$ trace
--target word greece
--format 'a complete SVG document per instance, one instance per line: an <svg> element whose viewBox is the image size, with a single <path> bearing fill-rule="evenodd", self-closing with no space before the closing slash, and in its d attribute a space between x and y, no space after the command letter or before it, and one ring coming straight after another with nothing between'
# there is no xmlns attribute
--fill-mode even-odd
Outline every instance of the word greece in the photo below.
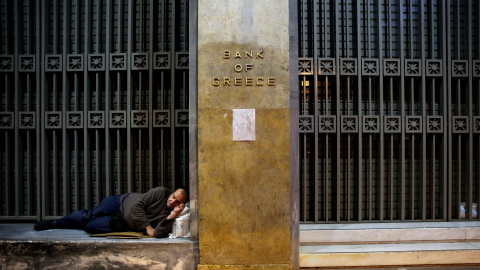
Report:
<svg viewBox="0 0 480 270"><path fill-rule="evenodd" d="M242 64L237 63L233 65L233 71L237 73L239 76L233 77L212 77L212 85L216 87L223 86L275 86L275 77L252 76L246 76L247 77L240 76L243 73L247 73L249 75L254 69L254 64L250 63L242 65ZM255 59L258 61L262 61L264 58L263 54L264 54L263 50L255 50L257 51L250 50L242 51L244 52L236 51L224 50L222 53L223 59L227 60L244 59Z"/></svg>

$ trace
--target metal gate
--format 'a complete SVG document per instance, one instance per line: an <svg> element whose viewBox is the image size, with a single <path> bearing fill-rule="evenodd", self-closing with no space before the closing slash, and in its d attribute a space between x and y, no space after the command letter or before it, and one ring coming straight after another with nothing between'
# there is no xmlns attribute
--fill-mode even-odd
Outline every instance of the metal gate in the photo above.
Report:
<svg viewBox="0 0 480 270"><path fill-rule="evenodd" d="M15 0L0 0L0 90L1 94L0 113L1 194L0 220L28 220L59 217L76 210L90 208L106 196L132 191L143 192L155 186L175 187L188 185L188 61L188 0Z"/></svg>
<svg viewBox="0 0 480 270"><path fill-rule="evenodd" d="M299 5L299 66L300 96L301 218L301 222L380 222L478 220L476 207L480 200L480 82L480 1L460 0L382 0L317 0L300 0Z"/></svg>

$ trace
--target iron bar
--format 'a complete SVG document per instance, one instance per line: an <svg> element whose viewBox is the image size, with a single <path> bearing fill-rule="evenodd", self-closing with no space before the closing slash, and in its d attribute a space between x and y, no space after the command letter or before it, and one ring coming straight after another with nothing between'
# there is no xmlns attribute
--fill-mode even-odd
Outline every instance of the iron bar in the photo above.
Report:
<svg viewBox="0 0 480 270"><path fill-rule="evenodd" d="M127 173L128 181L127 179L128 192L134 192L133 179L133 166L134 166L132 154L132 132L131 127L132 93L133 91L132 86L133 84L132 79L132 75L131 66L130 63L127 67L127 100L126 117L127 139ZM132 58L133 46L133 38L134 40L133 32L133 28L134 20L133 15L134 9L132 1L128 1L128 24L127 59L129 64Z"/></svg>
<svg viewBox="0 0 480 270"><path fill-rule="evenodd" d="M319 174L318 170L319 166L319 148L318 139L319 141L318 130L318 125L312 124L314 132L313 138L314 140L313 156L314 154L314 171L313 175L314 179L314 190L313 209L314 213L313 218L314 222L318 222L318 201L319 195L318 191L319 185ZM313 43L313 54L311 55L313 58L312 64L313 74L313 91L314 99L313 113L311 112L305 113L310 115L313 114L313 119L318 119L317 116L319 114L318 97L319 93L318 88L318 74L315 63L320 54L317 51L318 48L316 40ZM315 21L319 20L319 14L318 5L314 5L313 10L313 16L312 16ZM313 35L318 38L319 32L316 22L313 27ZM315 122L315 120L312 121Z"/></svg>
<svg viewBox="0 0 480 270"><path fill-rule="evenodd" d="M20 164L21 160L21 140L19 139L20 133L19 135L18 125L15 125L14 132L14 164L16 165L14 169L14 193L16 199L14 203L15 207L14 215L19 216L20 205L23 198L21 195L20 179L21 168ZM20 97L19 96L19 91L15 90L20 88L19 82L19 78L18 69L15 69L13 87L14 85L14 104L19 104ZM15 30L14 35L14 59L18 59L18 52L20 49L20 41L19 32ZM14 7L14 29L19 29L20 25L19 18L19 2L15 0ZM14 119L18 119L19 115L19 107L18 105L14 107Z"/></svg>
<svg viewBox="0 0 480 270"><path fill-rule="evenodd" d="M84 98L83 100L84 116L86 119L83 129L83 149L84 157L83 155L84 165L83 169L84 177L84 205L87 210L93 207L94 202L92 199L93 195L94 179L92 179L92 153L91 142L88 125L90 121L88 112L91 108L90 93L91 93L90 86L90 80L88 70L88 68L83 68L83 94ZM84 34L85 38L84 40L83 59L86 60L91 50L90 42L92 25L91 24L91 1L89 0L85 2L85 17Z"/></svg>
<svg viewBox="0 0 480 270"><path fill-rule="evenodd" d="M453 112L453 105L451 101L453 97L452 80L451 72L448 72L447 89L447 118L448 120L443 123L447 124L445 126L448 130L448 150L447 148L449 158L447 161L447 168L453 168L454 163L453 158L453 138L452 127L451 123ZM449 17L451 13L451 4L450 0L446 0L446 11L444 16L446 23L446 41L444 46L446 58L445 58L448 63L445 67L451 67L452 63L452 53L451 46L452 42L451 37L451 26L452 22ZM445 202L447 218L448 221L452 220L454 214L452 210L451 203L454 203L455 201L452 196L454 195L453 190L453 181L454 173L452 169L447 170L448 175L447 180L448 181L447 186L445 190L447 194L445 194L444 198Z"/></svg>
<svg viewBox="0 0 480 270"><path fill-rule="evenodd" d="M118 193L115 193L112 181L112 161L113 157L112 152L112 148L111 131L109 123L106 119L110 119L109 113L112 109L112 99L111 101L112 93L112 85L111 87L112 76L110 72L110 65L107 65L108 61L107 60L112 51L111 44L113 43L109 40L113 40L112 35L113 30L112 27L112 5L111 0L107 0L105 9L106 13L106 25L105 34L106 38L105 51L105 60L104 58L105 71L104 75L105 81L104 83L105 87L105 120L104 118L105 132L104 136L105 144L105 177L106 189L105 196L108 197L113 195L120 194L120 190Z"/></svg>
<svg viewBox="0 0 480 270"><path fill-rule="evenodd" d="M152 119L148 124L148 143L149 147L148 152L148 158L149 162L147 171L149 176L148 179L148 189L154 188L154 182L153 184L154 176L154 156L153 131L154 133L152 122L155 121L153 111L153 105L154 101L153 97L153 63L154 59L153 52L155 51L154 44L154 33L153 29L156 28L154 22L156 21L154 11L156 11L153 0L151 0L150 3L149 14L150 20L148 48L148 52L149 66L148 81L149 89L152 89L152 90L148 96L148 116Z"/></svg>
<svg viewBox="0 0 480 270"><path fill-rule="evenodd" d="M426 156L426 149L427 139L426 134L423 130L428 128L427 127L423 128L421 135L421 145L420 158L419 165L420 163L420 169L421 181L419 195L420 193L419 203L420 201L419 210L419 216L422 220L426 220L426 202L425 204L426 196L426 170L421 168L426 168L427 161ZM424 3L420 3L420 41L421 63L426 63L425 60L426 51L425 48L425 18ZM420 101L420 114L424 127L426 122L426 89L425 72L422 72L420 90L421 94Z"/></svg>
<svg viewBox="0 0 480 270"><path fill-rule="evenodd" d="M383 53L384 49L383 42L389 40L386 35L382 35L381 22L381 16L382 12L380 6L378 5L377 10L376 18L378 18L376 27L377 27L378 36L376 41L378 45L378 51L377 56L379 60L378 65L379 71L379 75L377 84L375 88L376 93L378 96L378 106L376 114L379 118L378 119L377 127L380 133L379 134L380 147L376 149L376 150L379 161L377 164L378 172L378 177L374 176L374 180L377 182L376 201L377 218L380 222L384 220L385 198L384 194L385 190L385 169L384 158L385 140L381 122L384 116L384 107L385 105L383 97L384 76L383 71L380 67L384 66L383 65Z"/></svg>
<svg viewBox="0 0 480 270"><path fill-rule="evenodd" d="M368 206L363 205L363 201L364 199L368 201L368 196L364 187L368 182L368 178L366 178L366 174L363 169L366 163L363 158L363 148L362 150L363 135L362 128L360 128L364 113L362 109L362 75L361 77L362 50L361 39L362 41L361 30L362 23L361 20L362 16L358 16L354 16L353 12L347 12L347 20L351 13L352 22L357 26L352 28L352 38L355 34L356 45L352 45L352 51L355 47L357 49L352 52L352 56L347 53L347 57L352 57L357 59L356 66L357 73L354 77L356 89L356 95L353 96L352 105L352 111L347 114L357 114L357 124L356 122L358 133L352 135L356 141L356 152L356 156L350 161L354 164L357 163L358 173L353 173L353 179L358 182L358 207L364 207L358 213L358 222L368 218ZM357 1L355 7L358 11L362 10L360 1ZM356 17L356 22L352 20ZM354 105L356 97L356 106ZM349 139L349 145L350 143L350 137ZM355 164L353 168L355 169Z"/></svg>
<svg viewBox="0 0 480 270"><path fill-rule="evenodd" d="M61 182L62 188L60 197L62 198L62 208L59 214L63 216L70 212L70 174L69 175L70 167L66 165L69 164L69 153L67 132L65 124L62 124L61 132L61 156L62 160L61 167ZM62 58L66 60L63 61L62 76L62 87L61 112L62 118L66 118L67 113L68 95L69 90L68 87L67 68L68 64L67 62L68 44L67 31L69 30L67 17L70 17L70 7L68 1L63 2L64 16L62 27ZM64 123L69 119L63 119Z"/></svg>
<svg viewBox="0 0 480 270"><path fill-rule="evenodd" d="M175 168L177 163L176 160L176 153L177 149L176 142L176 126L177 125L173 124L171 130L171 172L172 188L176 190L176 186L177 177ZM176 81L176 72L175 65L171 64L171 80L170 78L171 83L171 102L170 111L171 115L176 117L175 113L176 95L175 96L177 86ZM172 4L172 24L171 22L172 28L172 33L178 33L177 32L177 26L174 22L176 21L176 7L177 1L173 1ZM175 34L171 38L171 45L172 43L171 52L172 56L176 58L177 50L177 40Z"/></svg>
<svg viewBox="0 0 480 270"><path fill-rule="evenodd" d="M465 208L466 210L466 218L470 220L472 219L473 197L473 163L474 159L473 148L474 144L473 137L473 127L470 127L473 122L469 120L473 118L474 113L473 108L473 73L472 68L468 68L468 77L467 98L467 114L469 117L467 124L469 126L467 142L467 158L466 162L467 170L467 181L466 202L467 204ZM467 37L466 37L468 45L467 56L473 56L473 52L472 45L473 47L472 34L472 12L473 10L471 1L467 1L466 5L467 19ZM467 62L467 67L473 67L472 57L466 58Z"/></svg>

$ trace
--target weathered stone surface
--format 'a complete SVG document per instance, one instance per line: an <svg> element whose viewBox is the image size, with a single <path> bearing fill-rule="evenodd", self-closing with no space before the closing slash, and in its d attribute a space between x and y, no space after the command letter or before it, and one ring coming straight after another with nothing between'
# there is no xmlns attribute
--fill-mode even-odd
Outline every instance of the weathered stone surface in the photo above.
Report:
<svg viewBox="0 0 480 270"><path fill-rule="evenodd" d="M179 270L194 269L193 258L178 255L188 252L192 252L185 245L171 244L162 248L153 245L131 244L127 242L115 244L100 243L96 244L90 243L28 243L10 242L10 243L0 243L0 254L2 266L8 269L108 269L116 268L121 269L177 269Z"/></svg>
<svg viewBox="0 0 480 270"><path fill-rule="evenodd" d="M133 239L110 239L91 237L85 232L78 230L63 230L59 229L42 231L38 232L33 230L33 224L0 224L0 269L132 269L139 270L143 269L188 270L196 269L198 262L198 242L194 242L187 239L170 239L166 238L158 239L153 238Z"/></svg>
<svg viewBox="0 0 480 270"><path fill-rule="evenodd" d="M288 1L220 1L200 0L198 14L198 174L200 269L290 269L290 137L289 84ZM255 141L241 142L232 140L232 109L255 109ZM239 78L236 86L234 78ZM224 81L229 78L230 85Z"/></svg>
<svg viewBox="0 0 480 270"><path fill-rule="evenodd" d="M184 244L171 244L161 246L149 244L130 243L128 241L120 243L97 243L93 242L85 243L74 242L66 243L36 242L31 243L21 242L4 242L0 243L0 260L2 268L9 269L113 269L166 269L188 270L196 268L195 267L193 258L192 248Z"/></svg>

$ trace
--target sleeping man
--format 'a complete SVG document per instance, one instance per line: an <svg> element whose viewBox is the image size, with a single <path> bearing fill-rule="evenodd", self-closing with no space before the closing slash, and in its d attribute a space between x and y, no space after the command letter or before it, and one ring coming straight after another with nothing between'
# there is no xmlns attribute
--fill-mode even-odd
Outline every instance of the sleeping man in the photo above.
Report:
<svg viewBox="0 0 480 270"><path fill-rule="evenodd" d="M117 195L105 198L100 204L89 210L85 210L77 211L58 220L40 220L34 226L35 230L39 231L51 229L79 229L84 230L89 233L104 233L124 231L145 231L149 236L153 236L159 238L168 236L174 221L183 210L188 197L185 189L178 189L174 192L164 187L156 187L145 193L129 193L121 195Z"/></svg>

